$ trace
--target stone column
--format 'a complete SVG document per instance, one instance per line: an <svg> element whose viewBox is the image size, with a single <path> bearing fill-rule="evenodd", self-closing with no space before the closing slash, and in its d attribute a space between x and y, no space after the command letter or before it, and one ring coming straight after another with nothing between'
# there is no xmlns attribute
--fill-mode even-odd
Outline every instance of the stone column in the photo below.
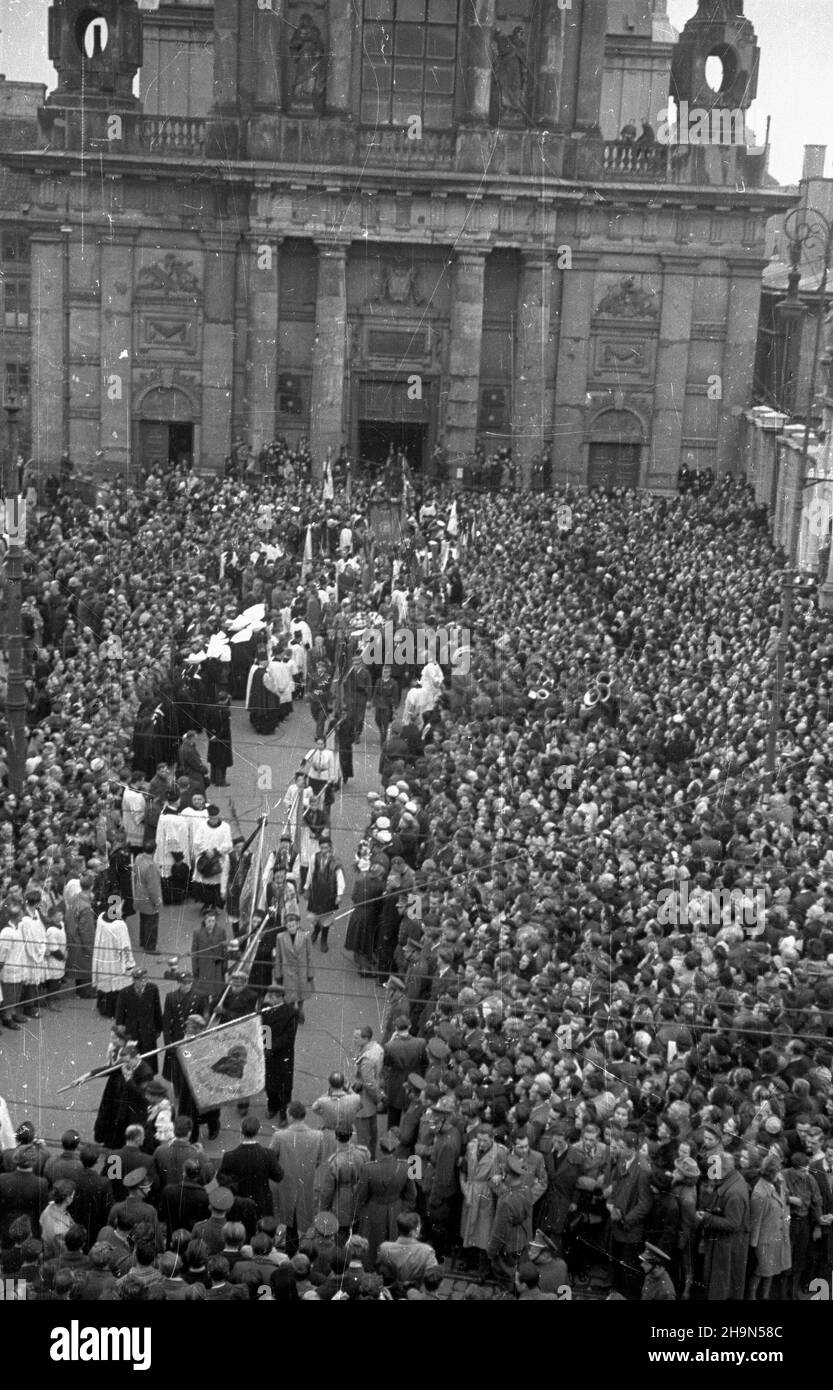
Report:
<svg viewBox="0 0 833 1390"><path fill-rule="evenodd" d="M315 476L320 478L328 447L332 450L333 458L337 455L344 437L343 418L346 358L347 320L346 261L349 242L330 240L318 243L318 278L316 308L316 324L311 385L310 442Z"/></svg>
<svg viewBox="0 0 833 1390"><path fill-rule="evenodd" d="M576 91L575 127L580 130L597 133L599 128L601 97L607 23L607 4L598 4L596 0L586 0L582 8L580 57Z"/></svg>
<svg viewBox="0 0 833 1390"><path fill-rule="evenodd" d="M279 261L281 237L269 232L251 232L247 238L248 276L248 341L246 363L247 431L250 443L255 452L274 439L276 430L276 405L279 299Z"/></svg>
<svg viewBox="0 0 833 1390"><path fill-rule="evenodd" d="M582 24L583 15L582 0L575 0L570 8L562 13L562 37L563 51L560 68L561 72L560 92L558 96L559 126L563 131L572 131L575 121L578 87Z"/></svg>
<svg viewBox="0 0 833 1390"><path fill-rule="evenodd" d="M492 63L491 40L496 14L496 0L466 0L464 11L466 15L465 35L467 47L465 69L466 122L476 124L488 124L490 110Z"/></svg>
<svg viewBox="0 0 833 1390"><path fill-rule="evenodd" d="M282 108L282 32L283 24L280 4L276 3L272 9L256 9L255 14L255 102L257 106L278 113Z"/></svg>
<svg viewBox="0 0 833 1390"><path fill-rule="evenodd" d="M220 471L231 447L231 425L234 365L236 266L237 244L229 238L213 235L204 237L205 255L202 403L202 461L204 466Z"/></svg>
<svg viewBox="0 0 833 1390"><path fill-rule="evenodd" d="M547 389L546 368L551 331L552 265L546 254L523 251L519 289L513 395L512 429L513 453L521 485L528 486L532 456L541 452L551 412L547 410Z"/></svg>
<svg viewBox="0 0 833 1390"><path fill-rule="evenodd" d="M65 284L63 239L60 233L40 232L30 236L31 278L30 296L31 350L32 440L33 456L48 473L60 458L64 445L65 371L69 369L64 359L64 315L69 313L68 288Z"/></svg>
<svg viewBox="0 0 833 1390"><path fill-rule="evenodd" d="M719 415L716 469L719 473L737 471L739 460L739 421L750 397L753 376L755 345L760 309L760 277L766 262L754 256L727 258L731 275L726 334L722 370L722 399L718 404Z"/></svg>
<svg viewBox="0 0 833 1390"><path fill-rule="evenodd" d="M214 110L220 114L232 114L249 109L254 98L255 84L255 26L256 0L214 0Z"/></svg>
<svg viewBox="0 0 833 1390"><path fill-rule="evenodd" d="M129 470L131 460L130 411L132 376L132 321L133 239L112 241L102 238L100 258L101 291L100 312L100 354L101 390L99 446L105 463L118 471Z"/></svg>
<svg viewBox="0 0 833 1390"><path fill-rule="evenodd" d="M558 317L559 331L555 393L553 454L553 483L584 483L586 479L586 463L584 445L590 334L594 306L596 253L572 253L573 269L563 271L561 277L561 307Z"/></svg>
<svg viewBox="0 0 833 1390"><path fill-rule="evenodd" d="M350 0L329 0L327 8L329 28L326 91L326 108L329 113L348 114L352 108L353 45L356 5Z"/></svg>
<svg viewBox="0 0 833 1390"><path fill-rule="evenodd" d="M454 257L452 273L447 405L444 435L449 464L454 468L463 466L473 456L476 439L479 399L479 382L486 250L458 249Z"/></svg>
<svg viewBox="0 0 833 1390"><path fill-rule="evenodd" d="M538 0L536 39L537 60L535 82L534 118L537 123L552 129L559 124L560 104L561 66L563 54L562 29L563 18L570 12L560 10L549 0Z"/></svg>
<svg viewBox="0 0 833 1390"><path fill-rule="evenodd" d="M647 485L651 487L651 474L671 474L675 480L680 465L685 412L685 384L688 378L689 356L697 264L689 257L668 254L661 257L663 267L662 300L657 362L655 375L652 437Z"/></svg>

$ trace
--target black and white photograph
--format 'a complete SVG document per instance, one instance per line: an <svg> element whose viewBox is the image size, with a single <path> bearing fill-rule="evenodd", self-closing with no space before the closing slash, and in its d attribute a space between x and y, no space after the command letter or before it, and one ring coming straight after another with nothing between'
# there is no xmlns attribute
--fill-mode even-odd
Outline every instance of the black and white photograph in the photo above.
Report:
<svg viewBox="0 0 833 1390"><path fill-rule="evenodd" d="M47 1304L37 1356L156 1369L192 1335L150 1304L219 1301L559 1301L552 1326L620 1370L621 1303L667 1305L629 1314L634 1371L680 1362L797 1369L816 1315L793 1307L833 1296L833 0L98 0L5 0L0 33L0 1301ZM277 1322L252 1314L237 1347L274 1348Z"/></svg>

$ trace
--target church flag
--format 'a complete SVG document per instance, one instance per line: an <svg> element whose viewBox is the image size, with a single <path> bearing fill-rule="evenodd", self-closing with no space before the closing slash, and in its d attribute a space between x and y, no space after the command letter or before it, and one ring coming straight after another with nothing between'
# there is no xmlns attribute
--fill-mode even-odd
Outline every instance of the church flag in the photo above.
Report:
<svg viewBox="0 0 833 1390"><path fill-rule="evenodd" d="M217 1027L182 1042L177 1047L178 1056L184 1068L198 1110L215 1109L225 1104L253 1097L265 1088L265 1063L263 1033L259 1015L253 1014Z"/></svg>

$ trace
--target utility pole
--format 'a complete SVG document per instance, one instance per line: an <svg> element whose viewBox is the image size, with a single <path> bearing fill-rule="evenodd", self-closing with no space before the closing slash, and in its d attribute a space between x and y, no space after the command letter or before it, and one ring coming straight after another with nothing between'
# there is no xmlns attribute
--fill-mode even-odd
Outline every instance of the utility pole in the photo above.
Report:
<svg viewBox="0 0 833 1390"><path fill-rule="evenodd" d="M21 610L23 565L23 548L25 544L25 500L21 496L17 465L20 406L12 399L5 406L8 423L9 448L3 480L3 500L5 511L6 552L5 563L6 646L8 659L6 705L7 745L9 780L12 792L19 797L22 790L25 767L25 724L26 704Z"/></svg>

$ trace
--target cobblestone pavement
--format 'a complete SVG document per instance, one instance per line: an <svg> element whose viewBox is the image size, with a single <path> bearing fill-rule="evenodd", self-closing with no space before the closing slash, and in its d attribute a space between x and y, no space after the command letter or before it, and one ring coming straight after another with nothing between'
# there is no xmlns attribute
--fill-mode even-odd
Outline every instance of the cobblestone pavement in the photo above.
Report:
<svg viewBox="0 0 833 1390"><path fill-rule="evenodd" d="M332 813L333 841L348 880L342 916L333 927L328 956L316 951L316 994L306 1005L306 1023L299 1031L296 1049L295 1096L307 1103L325 1091L328 1072L348 1065L353 1054L352 1033L361 1024L379 1025L385 994L370 981L358 979L350 956L341 950L349 908L354 848L366 823L367 791L378 788L378 732L372 724L354 750L355 778L337 797ZM40 1020L30 1020L20 1033L3 1032L0 1038L0 1093L6 1098L14 1124L31 1117L44 1137L57 1139L69 1124L90 1135L104 1083L92 1082L59 1096L59 1088L103 1061L109 1034L108 1022L98 1015L94 1003L71 996L64 997L60 1015L42 1011ZM232 711L233 757L228 788L210 788L210 794L226 816L233 800L244 834L252 833L260 814L270 811L267 839L278 838L286 815L280 803L299 761L311 746L313 724L306 704L297 704L290 717L271 738L256 736L240 703ZM188 955L192 933L199 921L199 907L192 903L162 910L158 956L147 956L138 948L138 916L128 919L136 960L146 965L163 998L173 986L160 978L172 954ZM224 1108L220 1138L205 1146L210 1154L236 1141L238 1117L234 1107ZM253 1103L251 1111L262 1119L266 1138L272 1130L263 1098Z"/></svg>

